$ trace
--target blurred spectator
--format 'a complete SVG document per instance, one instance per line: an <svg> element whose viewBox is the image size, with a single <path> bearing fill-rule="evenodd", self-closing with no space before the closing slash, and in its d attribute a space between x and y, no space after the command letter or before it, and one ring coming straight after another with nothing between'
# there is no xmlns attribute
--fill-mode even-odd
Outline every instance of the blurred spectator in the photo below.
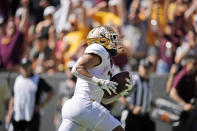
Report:
<svg viewBox="0 0 197 131"><path fill-rule="evenodd" d="M50 102L54 95L54 92L51 86L48 85L44 79L40 78L40 76L36 75L33 74L32 66L30 61L25 58L23 58L21 63L22 67L21 68L21 73L16 79L14 84L12 97L10 99L9 107L8 112L5 119L6 123L7 124L12 123L14 128L14 131L22 131L26 130L31 131L37 131L39 130L40 120L40 116L39 111L43 108ZM43 101L41 103L41 98L43 94L44 91L48 94L47 98Z"/></svg>
<svg viewBox="0 0 197 131"><path fill-rule="evenodd" d="M168 23L165 28L165 30L164 34L161 39L160 44L160 58L157 65L157 73L161 74L164 73L168 73L170 70L171 65L174 63L174 59L176 48L176 44L174 36L174 24L170 23Z"/></svg>
<svg viewBox="0 0 197 131"><path fill-rule="evenodd" d="M55 13L53 16L54 17L54 21L57 34L58 33L62 32L64 30L68 30L70 27L68 20L69 14L71 11L70 11L72 6L72 2L69 0L61 0L60 3L61 6L60 7Z"/></svg>
<svg viewBox="0 0 197 131"><path fill-rule="evenodd" d="M44 13L44 20L38 23L38 24L36 27L36 35L37 39L35 39L34 44L32 50L30 50L31 54L30 53L30 58L34 57L35 70L36 73L40 73L50 71L54 72L53 71L55 62L54 61L55 40L55 31L53 18L53 14L55 11L55 7L51 6L49 6L45 8Z"/></svg>
<svg viewBox="0 0 197 131"><path fill-rule="evenodd" d="M124 32L123 33L128 40L129 38L129 40L131 44L131 57L133 60L132 63L133 65L137 65L134 63L137 63L138 65L139 60L145 57L148 49L148 46L146 40L146 34L148 26L148 22L147 19L149 15L150 14L145 14L145 12L141 9L143 8L147 8L146 12L147 11L148 13L148 3L142 6L139 2L141 1L136 0L131 4L130 8L130 12L128 17L129 17L130 24L124 28L123 29ZM140 16L140 14L144 16L142 19ZM133 61L136 61L137 59L137 62L134 62Z"/></svg>
<svg viewBox="0 0 197 131"><path fill-rule="evenodd" d="M179 64L184 65L184 63L183 63L184 61L181 61L186 57L184 56L191 55L192 55L197 58L197 51L196 36L195 38L196 34L194 31L191 30L190 29L185 37L184 41L182 42L181 46L178 47L176 51L175 62Z"/></svg>
<svg viewBox="0 0 197 131"><path fill-rule="evenodd" d="M149 20L149 24L148 27L146 40L149 45L157 45L159 40L159 39L163 33L166 23L165 12L165 1L163 0L152 0L151 7L151 12Z"/></svg>
<svg viewBox="0 0 197 131"><path fill-rule="evenodd" d="M24 32L26 31L29 15L28 11L26 7L23 7L23 12L19 23L20 23L18 27L16 27L16 25L13 20L10 19L7 24L6 27L6 35L0 38L0 54L1 64L1 68L9 69L16 68L13 66L15 66L20 63L20 60L23 54L24 48L23 50L24 44Z"/></svg>
<svg viewBox="0 0 197 131"><path fill-rule="evenodd" d="M65 101L66 101L72 97L74 93L74 88L76 83L76 79L75 76L72 75L71 70L75 63L74 61L69 61L67 65L68 69L66 73L67 78L66 81L61 82L59 85L58 93L57 104L56 112L54 118L54 124L56 128L57 129L58 129L61 123L60 122L62 121L61 114L61 110Z"/></svg>
<svg viewBox="0 0 197 131"><path fill-rule="evenodd" d="M168 6L167 13L168 11L167 17L170 22L174 22L176 21L176 17L179 16L180 16L185 12L188 7L189 3L189 0L173 0L172 2L171 0Z"/></svg>
<svg viewBox="0 0 197 131"><path fill-rule="evenodd" d="M79 9L77 13L71 13L68 19L69 22L71 27L70 28L69 33L66 34L64 38L64 51L65 49L64 56L64 64L66 65L70 60L74 59L75 55L77 55L77 52L82 45L85 44L86 37L88 33L89 29L86 17L86 13L84 7L83 9L82 5L77 5L80 7L78 7Z"/></svg>
<svg viewBox="0 0 197 131"><path fill-rule="evenodd" d="M117 10L117 6L119 3L119 1L118 0L116 1L111 1L110 3L110 0L108 5L108 3L104 1L99 3L97 6L92 9L92 12L88 12L90 13L87 15L91 16L94 21L94 23L93 24L97 26L102 25L108 25L113 24L119 26L123 25L122 24L122 22L120 18L121 18L118 13ZM110 10L114 12L111 12L110 13L109 9L112 9ZM116 8L113 8L114 7Z"/></svg>
<svg viewBox="0 0 197 131"><path fill-rule="evenodd" d="M193 103L192 100L196 100L196 84L197 60L192 56L190 55L186 57L186 63L183 69L176 75L172 88L170 92L170 97L176 102L180 105L181 105L184 110L181 115L180 117L180 121L178 126L174 128L174 131L187 130L191 131L195 131L197 130L196 121L197 115L196 108L194 109ZM190 119L190 115L194 116L193 117L188 124L188 119ZM188 113L192 110L196 110L192 113Z"/></svg>
<svg viewBox="0 0 197 131"><path fill-rule="evenodd" d="M69 71L67 64L71 61L78 59L83 54L86 47L86 37L90 28L101 25L109 25L118 30L120 37L119 39L122 43L126 51L113 59L115 63L120 69L122 71L137 71L141 59L147 58L154 65L154 70L158 73L169 73L169 77L166 89L168 93L170 93L175 77L185 64L185 57L188 55L194 55L197 59L197 36L197 0L9 0L5 1L1 0L0 3L0 70L14 70L18 69L22 56L27 57L32 61L33 71L38 74L43 73L48 73L52 74L58 71L62 72Z"/></svg>
<svg viewBox="0 0 197 131"><path fill-rule="evenodd" d="M1 82L0 87L0 130L1 130L3 131L4 129L3 117L5 112L5 109L7 109L8 101L10 97L11 93L10 95L10 91L8 86L8 82L5 80L0 80L0 84Z"/></svg>
<svg viewBox="0 0 197 131"><path fill-rule="evenodd" d="M155 130L155 126L154 122L150 119L149 113L151 109L152 93L152 88L149 81L150 75L152 71L153 67L152 63L146 59L141 59L138 72L139 73L133 76L134 84L137 88L135 92L135 93L132 94L127 96L126 98L123 97L121 101L125 104L128 110L128 115L126 119L126 125L125 130L128 131L143 131L147 130L149 131L153 131Z"/></svg>
<svg viewBox="0 0 197 131"><path fill-rule="evenodd" d="M36 32L38 35L42 35L46 37L46 38L50 37L48 35L48 31L50 27L50 26L54 24L53 18L53 14L54 14L56 9L55 8L54 6L49 6L44 9L43 17L44 15L44 20L38 23L37 27L36 28Z"/></svg>

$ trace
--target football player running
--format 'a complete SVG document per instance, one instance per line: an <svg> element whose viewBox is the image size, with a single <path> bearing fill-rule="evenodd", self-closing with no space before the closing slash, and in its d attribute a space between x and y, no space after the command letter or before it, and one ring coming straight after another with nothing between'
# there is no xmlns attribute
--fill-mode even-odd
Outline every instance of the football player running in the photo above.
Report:
<svg viewBox="0 0 197 131"><path fill-rule="evenodd" d="M99 103L103 102L103 104L108 104L116 100L120 97L128 93L128 91L132 90L132 78L126 80L128 83L124 86L127 86L127 90L124 91L109 99L102 99L105 90L111 95L112 93L116 93L116 86L119 85L115 82L109 80L113 76L114 68L111 57L117 55L123 49L118 41L117 42L118 37L117 33L109 26L101 26L96 28L95 28L90 31L87 37L87 42L89 46L86 49L84 54L77 62L72 69L72 73L77 77L77 81L75 90L74 95L71 99L65 102L62 111L62 117L63 119L59 129L59 131L84 131L88 128L92 130L99 131L123 131L125 130L121 127L121 123L111 115L107 109Z"/></svg>

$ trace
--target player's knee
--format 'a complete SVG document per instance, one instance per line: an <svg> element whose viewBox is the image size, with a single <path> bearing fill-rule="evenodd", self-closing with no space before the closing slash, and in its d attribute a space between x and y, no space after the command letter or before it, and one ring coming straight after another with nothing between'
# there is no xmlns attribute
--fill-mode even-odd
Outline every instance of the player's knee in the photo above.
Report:
<svg viewBox="0 0 197 131"><path fill-rule="evenodd" d="M120 126L119 126L115 128L114 127L113 131L124 131L124 129Z"/></svg>

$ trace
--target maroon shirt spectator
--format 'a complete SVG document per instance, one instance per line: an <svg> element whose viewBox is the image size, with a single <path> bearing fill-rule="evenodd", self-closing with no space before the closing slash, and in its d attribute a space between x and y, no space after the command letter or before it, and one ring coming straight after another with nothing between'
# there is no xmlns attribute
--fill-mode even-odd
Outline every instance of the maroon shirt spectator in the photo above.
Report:
<svg viewBox="0 0 197 131"><path fill-rule="evenodd" d="M196 96L196 86L195 75L190 72L185 69L187 68L183 68L177 75L175 78L173 85L173 88L176 88L177 92L179 95L185 102L190 103L190 100Z"/></svg>
<svg viewBox="0 0 197 131"><path fill-rule="evenodd" d="M6 28L6 35L1 38L0 41L0 54L1 68L10 69L16 69L15 65L19 64L24 51L23 49L24 37L24 32L26 31L28 20L29 12L28 14L28 9L25 7L23 7L21 18L19 23L18 27L16 27L16 23L14 23L14 20L9 20L7 25Z"/></svg>
<svg viewBox="0 0 197 131"><path fill-rule="evenodd" d="M23 46L24 34L20 31L16 31L14 35L10 38L7 36L2 37L0 40L0 52L1 66L4 68L8 69L12 67L13 65L21 63L20 62L20 60L22 56L22 52L21 52L23 48Z"/></svg>
<svg viewBox="0 0 197 131"><path fill-rule="evenodd" d="M162 38L161 37L160 50L160 56L163 61L169 64L173 64L174 62L174 60L176 49L179 44L179 38L177 38L177 36L175 34L175 23L171 23L169 22L165 28L165 32Z"/></svg>
<svg viewBox="0 0 197 131"><path fill-rule="evenodd" d="M174 53L172 48L176 47L174 46L176 45L172 42L171 38L170 38L166 36L164 36L161 41L160 46L160 53L161 59L165 62L169 64L173 64L174 62L174 61L175 51Z"/></svg>
<svg viewBox="0 0 197 131"><path fill-rule="evenodd" d="M196 121L197 119L197 111L194 105L193 104L195 103L196 99L196 78L195 80L196 75L197 63L195 57L191 55L188 55L185 59L185 67L176 75L172 88L170 92L170 97L182 107L184 111L181 113L179 121L180 123L179 125L174 127L173 130L174 131L178 131L182 130L187 131L185 130L193 131L197 131Z"/></svg>
<svg viewBox="0 0 197 131"><path fill-rule="evenodd" d="M166 26L164 32L165 30L164 34L161 39L160 46L160 58L157 64L157 73L161 74L166 73L168 73L170 70L171 65L174 63L174 59L177 46L178 42L176 35L175 37L175 32L174 23L170 23L170 21Z"/></svg>

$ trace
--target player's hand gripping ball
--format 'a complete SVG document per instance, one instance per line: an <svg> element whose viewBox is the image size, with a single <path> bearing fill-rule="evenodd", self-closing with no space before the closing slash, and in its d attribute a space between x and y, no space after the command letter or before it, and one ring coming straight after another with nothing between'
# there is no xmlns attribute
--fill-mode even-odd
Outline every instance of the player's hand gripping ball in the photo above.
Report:
<svg viewBox="0 0 197 131"><path fill-rule="evenodd" d="M114 81L114 82L118 83L116 90L116 93L112 93L111 95L106 91L104 89L104 94L103 98L104 98L108 99L113 97L117 95L117 94L121 94L121 96L127 95L129 92L133 92L134 88L133 87L133 82L131 73L127 72L121 72L113 76L110 80L110 81Z"/></svg>

